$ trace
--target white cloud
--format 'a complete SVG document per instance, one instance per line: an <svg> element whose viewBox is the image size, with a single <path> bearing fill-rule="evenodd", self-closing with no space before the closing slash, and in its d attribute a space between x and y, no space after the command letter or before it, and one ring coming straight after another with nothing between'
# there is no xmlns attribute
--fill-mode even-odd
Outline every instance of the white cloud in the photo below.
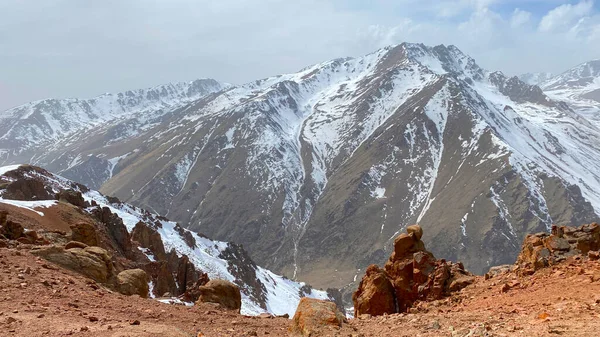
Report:
<svg viewBox="0 0 600 337"><path fill-rule="evenodd" d="M531 18L531 13L527 11L522 10L518 8L516 8L513 13L510 20L510 24L512 28L515 28L520 27L530 22Z"/></svg>
<svg viewBox="0 0 600 337"><path fill-rule="evenodd" d="M573 25L573 23L590 14L593 8L593 1L589 0L584 0L575 5L567 4L562 5L548 12L542 19L539 25L539 30L543 32L562 31L570 29Z"/></svg>
<svg viewBox="0 0 600 337"><path fill-rule="evenodd" d="M207 77L233 83L242 83L264 77L297 70L311 64L339 57L364 55L386 45L404 42L421 42L429 45L454 44L475 58L482 67L511 74L540 71L559 72L579 63L600 57L600 19L591 1L585 0L573 5L561 5L545 13L531 13L513 7L523 6L523 1L546 1L542 0L377 0L368 2L361 0L158 0L150 2L143 0L107 0L100 2L69 0L57 2L34 2L18 0L0 0L0 89L10 87L11 95L4 94L0 100L0 109L45 96L64 97L88 97L104 92L138 88L167 82Z"/></svg>

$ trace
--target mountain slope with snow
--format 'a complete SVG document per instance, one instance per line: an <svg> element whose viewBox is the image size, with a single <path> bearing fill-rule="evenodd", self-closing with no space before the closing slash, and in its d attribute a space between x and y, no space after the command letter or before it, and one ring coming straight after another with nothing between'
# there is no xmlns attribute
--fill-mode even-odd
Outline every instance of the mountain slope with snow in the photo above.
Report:
<svg viewBox="0 0 600 337"><path fill-rule="evenodd" d="M228 88L163 113L161 119L143 131L124 138L114 137L111 130L101 127L61 139L30 160L75 180L102 187L100 191L173 218L188 227L218 239L242 244L256 261L278 272L321 286L342 286L356 279L370 263L383 263L394 239L408 225L418 222L427 231L428 245L438 257L464 261L468 269L481 273L496 264L513 263L525 234L549 229L552 223L573 225L597 220L600 207L600 129L565 104L548 97L539 87L480 68L474 60L453 46L430 47L419 44L400 44L357 58L336 59L287 74Z"/></svg>
<svg viewBox="0 0 600 337"><path fill-rule="evenodd" d="M600 60L593 60L574 67L561 74L551 78L540 84L542 88L550 97L567 102L574 110L588 119L600 127Z"/></svg>

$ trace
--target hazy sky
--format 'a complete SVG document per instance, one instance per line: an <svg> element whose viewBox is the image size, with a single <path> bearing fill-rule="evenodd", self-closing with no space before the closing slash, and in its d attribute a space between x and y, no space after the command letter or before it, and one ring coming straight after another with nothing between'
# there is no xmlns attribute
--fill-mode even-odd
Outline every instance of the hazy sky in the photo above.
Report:
<svg viewBox="0 0 600 337"><path fill-rule="evenodd" d="M91 97L103 93L153 86L158 84L206 77L237 84L281 73L293 72L311 64L334 58L366 54L386 45L407 41L429 44L453 44L472 56L484 68L502 71L511 75L523 72L559 72L584 61L600 58L600 5L590 0L561 1L555 0L243 0L0 0L0 111L33 100L51 97Z"/></svg>

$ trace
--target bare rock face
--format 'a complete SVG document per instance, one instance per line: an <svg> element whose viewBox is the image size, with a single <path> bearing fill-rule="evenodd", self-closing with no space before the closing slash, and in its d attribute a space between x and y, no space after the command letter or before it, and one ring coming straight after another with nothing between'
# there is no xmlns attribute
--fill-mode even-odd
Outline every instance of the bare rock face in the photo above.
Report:
<svg viewBox="0 0 600 337"><path fill-rule="evenodd" d="M166 260L167 256L165 250L160 234L154 229L150 227L142 222L138 222L134 228L131 234L133 240L137 241L141 247L149 249L153 254L157 260L162 261Z"/></svg>
<svg viewBox="0 0 600 337"><path fill-rule="evenodd" d="M216 303L227 309L235 310L239 313L241 306L241 293L238 286L226 280L217 279L209 281L206 285L198 287L200 294L198 302L211 303Z"/></svg>
<svg viewBox="0 0 600 337"><path fill-rule="evenodd" d="M120 272L117 276L117 283L116 287L119 292L125 295L138 295L143 298L147 298L149 294L149 279L148 275L144 270L138 269L131 269Z"/></svg>
<svg viewBox="0 0 600 337"><path fill-rule="evenodd" d="M318 336L323 334L323 330L331 328L335 329L340 328L345 320L344 316L338 309L335 303L327 301L304 297L300 301L288 330L292 335L307 336Z"/></svg>
<svg viewBox="0 0 600 337"><path fill-rule="evenodd" d="M393 251L383 270L375 265L369 266L366 273L353 297L356 318L362 314L369 314L373 316L407 311L416 300L433 300L442 298L452 292L460 290L473 282L475 277L466 271L461 263L454 263L436 259L433 254L426 250L421 238L423 234L422 228L417 225L407 227L407 233L403 233L395 239Z"/></svg>
<svg viewBox="0 0 600 337"><path fill-rule="evenodd" d="M66 249L62 246L57 246L53 245L44 247L39 249L35 249L30 252L34 255L41 257L62 267L77 272L98 282L105 283L109 281L114 275L114 271L111 257L106 250L99 247L76 248Z"/></svg>
<svg viewBox="0 0 600 337"><path fill-rule="evenodd" d="M105 224L110 237L121 254L128 258L134 258L132 251L131 237L121 218L117 214L113 214L108 207L97 207L90 212L97 220Z"/></svg>
<svg viewBox="0 0 600 337"><path fill-rule="evenodd" d="M358 312L363 313L368 312L372 315L376 315L391 314L397 312L396 303L395 291L390 281L389 277L384 270L375 265L372 265L367 268L366 273L361 282L357 291L353 294L353 298L355 313L355 317L358 317Z"/></svg>
<svg viewBox="0 0 600 337"><path fill-rule="evenodd" d="M99 239L94 225L84 222L80 222L70 226L72 232L71 236L71 240L83 243L89 246L98 246Z"/></svg>
<svg viewBox="0 0 600 337"><path fill-rule="evenodd" d="M544 233L531 234L526 237L523 243L521 251L517 259L517 264L521 273L530 274L537 270L562 261L571 256L589 254L590 251L598 251L600 248L600 226L596 223L582 225L578 228L567 226L553 226L550 234Z"/></svg>

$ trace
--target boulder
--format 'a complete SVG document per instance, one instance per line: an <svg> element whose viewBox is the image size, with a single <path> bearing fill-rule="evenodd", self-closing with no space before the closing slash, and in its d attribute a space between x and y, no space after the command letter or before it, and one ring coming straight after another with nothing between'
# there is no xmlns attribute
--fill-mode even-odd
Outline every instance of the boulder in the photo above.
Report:
<svg viewBox="0 0 600 337"><path fill-rule="evenodd" d="M324 330L332 329L339 329L345 320L344 316L333 302L304 297L300 300L297 309L288 329L291 335L310 336L318 336L323 335Z"/></svg>
<svg viewBox="0 0 600 337"><path fill-rule="evenodd" d="M95 226L91 224L84 222L80 222L70 226L71 232L72 230L71 236L71 240L83 243L89 246L98 246L99 238Z"/></svg>
<svg viewBox="0 0 600 337"><path fill-rule="evenodd" d="M11 240L16 240L23 236L25 232L25 231L22 225L16 222L14 222L10 220L5 220L4 224L3 225L1 229L0 227L0 235L2 235L8 239Z"/></svg>
<svg viewBox="0 0 600 337"><path fill-rule="evenodd" d="M200 295L197 302L204 303L216 303L227 309L235 310L239 313L241 306L241 293L238 286L228 281L217 279L215 280L211 280L206 284L198 288Z"/></svg>
<svg viewBox="0 0 600 337"><path fill-rule="evenodd" d="M43 258L64 268L72 270L101 283L107 283L113 276L113 267L111 257L106 250L98 247L90 247L65 249L65 247L54 245L31 250L33 255Z"/></svg>
<svg viewBox="0 0 600 337"><path fill-rule="evenodd" d="M421 240L421 239L423 235L423 231L421 227L420 226L415 224L415 225L408 226L406 229L408 234L413 234L416 240Z"/></svg>
<svg viewBox="0 0 600 337"><path fill-rule="evenodd" d="M396 301L394 288L384 270L375 265L372 265L367 268L366 273L360 283L358 290L353 294L354 310L354 317L358 317L362 314L380 315L387 314L391 314L397 312L395 301Z"/></svg>
<svg viewBox="0 0 600 337"><path fill-rule="evenodd" d="M69 190L63 190L59 192L56 196L56 199L63 202L69 203L73 205L81 208L85 208L86 204L81 192L71 189L67 189Z"/></svg>
<svg viewBox="0 0 600 337"><path fill-rule="evenodd" d="M125 295L138 295L143 298L147 298L149 294L149 279L148 275L144 270L140 269L130 269L120 272L117 276L117 290L121 293Z"/></svg>

